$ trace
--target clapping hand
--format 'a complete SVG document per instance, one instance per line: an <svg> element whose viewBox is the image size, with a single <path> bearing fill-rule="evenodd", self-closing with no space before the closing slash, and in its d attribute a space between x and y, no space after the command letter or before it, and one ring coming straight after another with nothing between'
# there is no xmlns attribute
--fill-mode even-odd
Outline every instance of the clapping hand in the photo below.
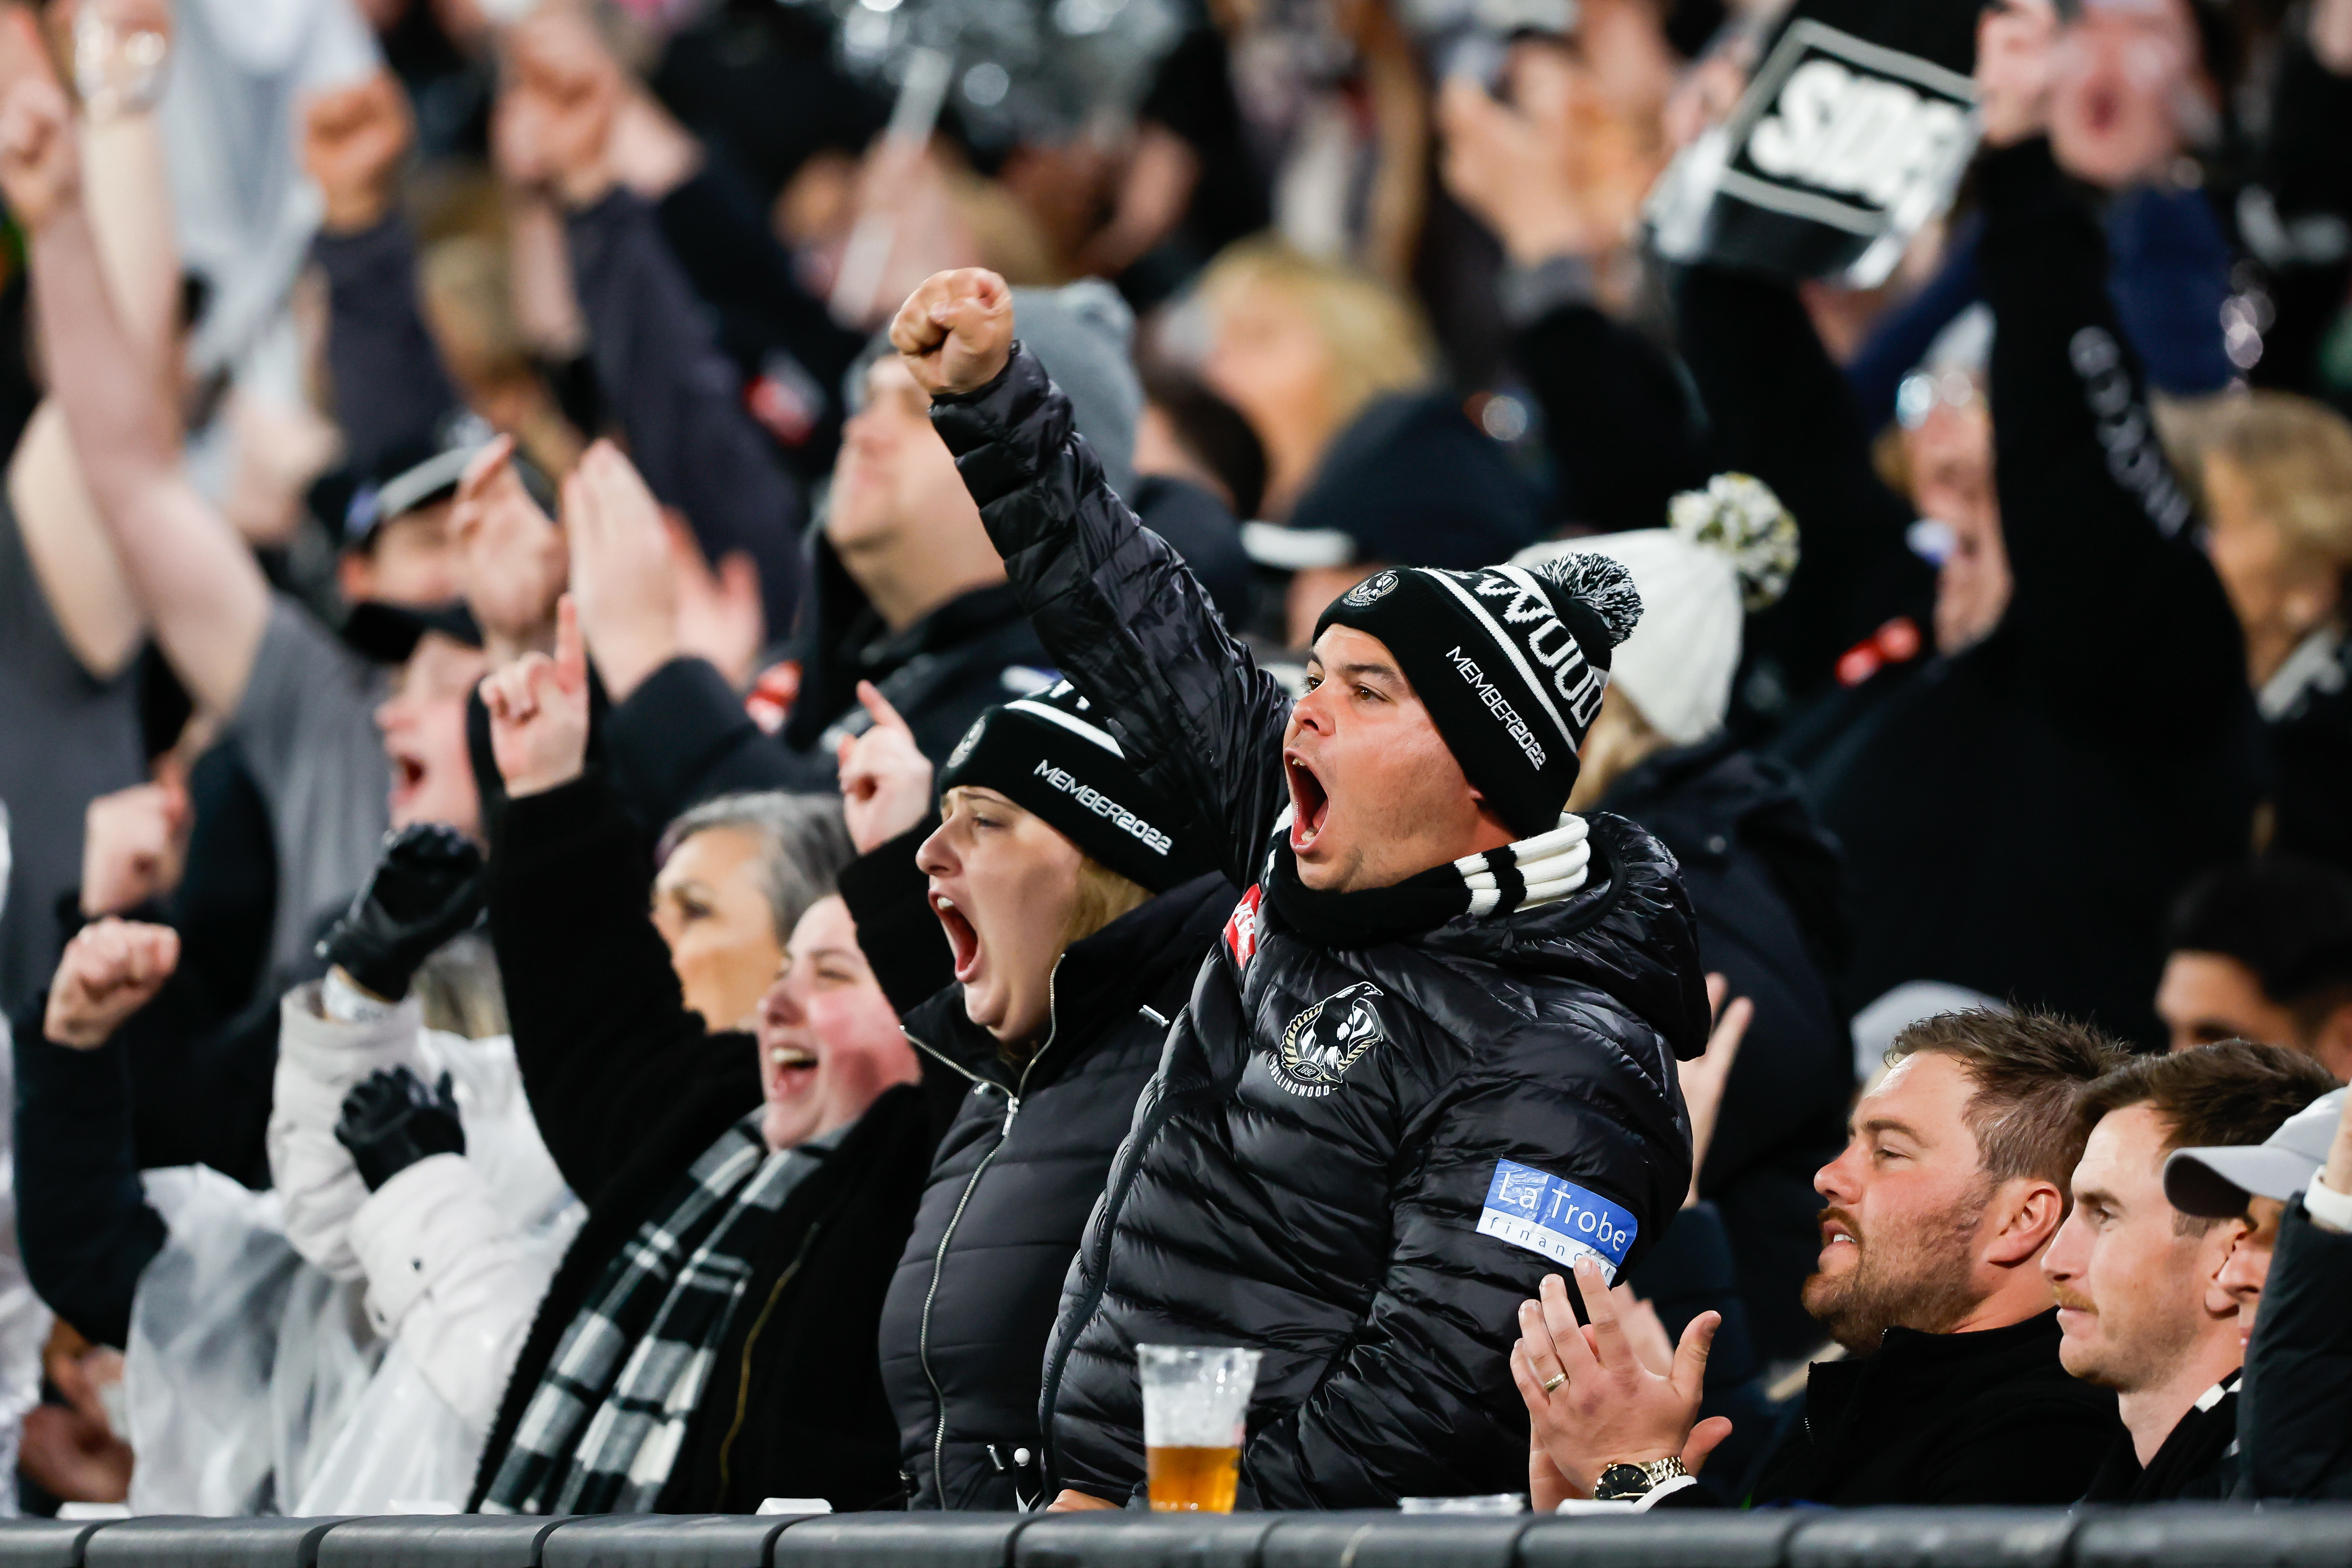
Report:
<svg viewBox="0 0 2352 1568"><path fill-rule="evenodd" d="M193 814L185 786L175 774L163 781L138 785L97 797L86 807L80 900L82 912L89 916L122 913L177 888L184 866Z"/></svg>
<svg viewBox="0 0 2352 1568"><path fill-rule="evenodd" d="M568 206L583 207L601 198L616 181L610 151L614 127L627 90L625 77L589 20L571 7L541 7L508 32L505 79L498 107L501 169L511 182L548 189Z"/></svg>
<svg viewBox="0 0 2352 1568"><path fill-rule="evenodd" d="M1616 241L1595 219L1587 198L1586 153L1574 123L1575 96L1571 66L1557 45L1529 41L1514 47L1510 61L1512 102L1500 101L1477 82L1456 76L1444 82L1435 116L1444 139L1442 169L1447 190L1500 240L1513 262L1529 267L1559 255L1591 255Z"/></svg>
<svg viewBox="0 0 2352 1568"><path fill-rule="evenodd" d="M515 468L512 437L501 436L475 456L461 479L450 518L462 593L484 633L494 666L506 663L544 640L570 565L563 534L530 495Z"/></svg>
<svg viewBox="0 0 2352 1568"><path fill-rule="evenodd" d="M390 1001L404 996L416 969L439 947L475 923L483 907L479 847L452 826L436 823L417 823L393 833L370 881L319 946L319 953L373 995Z"/></svg>
<svg viewBox="0 0 2352 1568"><path fill-rule="evenodd" d="M1728 1079L1745 1035L1754 1017L1754 1005L1747 997L1728 998L1728 983L1722 974L1709 973L1706 984L1714 1023L1706 1049L1696 1058L1675 1064L1693 1133L1693 1175L1684 1207L1697 1201L1699 1173L1712 1142Z"/></svg>
<svg viewBox="0 0 2352 1568"><path fill-rule="evenodd" d="M1697 1420L1709 1349L1722 1318L1709 1310L1686 1325L1669 1373L1662 1374L1643 1365L1597 1264L1585 1258L1575 1265L1575 1286L1585 1307L1588 1325L1579 1325L1568 1294L1570 1286L1555 1274L1544 1278L1538 1300L1521 1304L1521 1338L1511 1352L1510 1365L1531 1417L1530 1483L1536 1508L1548 1511L1567 1496L1588 1497L1605 1467L1677 1457L1695 1473L1732 1428L1725 1417Z"/></svg>
<svg viewBox="0 0 2352 1568"><path fill-rule="evenodd" d="M609 441L592 445L563 484L562 507L572 550L572 596L577 603L582 631L611 700L622 703L656 669L678 655L678 592L671 539L661 508L634 467Z"/></svg>
<svg viewBox="0 0 2352 1568"><path fill-rule="evenodd" d="M466 1152L465 1135L449 1074L445 1071L431 1089L405 1066L374 1071L349 1092L343 1102L333 1136L350 1152L365 1187L373 1194L407 1167L436 1154Z"/></svg>
<svg viewBox="0 0 2352 1568"><path fill-rule="evenodd" d="M934 771L929 759L920 752L906 721L871 682L859 681L856 695L874 722L864 734L843 738L836 756L846 822L853 845L860 855L868 853L921 823L932 808Z"/></svg>

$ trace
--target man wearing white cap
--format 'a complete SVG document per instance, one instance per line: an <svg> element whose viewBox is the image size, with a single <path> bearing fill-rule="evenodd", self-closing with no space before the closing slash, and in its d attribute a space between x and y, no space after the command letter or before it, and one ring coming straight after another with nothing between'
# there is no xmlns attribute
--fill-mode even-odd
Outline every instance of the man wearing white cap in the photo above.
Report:
<svg viewBox="0 0 2352 1568"><path fill-rule="evenodd" d="M2164 1172L2167 1198L2185 1215L2245 1218L2250 1227L2218 1279L2240 1302L2242 1330L2250 1335L2238 1410L2243 1472L2241 1494L2258 1498L2352 1499L2352 1317L2343 1307L2352 1289L2352 1119L2347 1119L2347 1092L2340 1088L2287 1121L2264 1143L2253 1147L2183 1149L2170 1155Z"/></svg>

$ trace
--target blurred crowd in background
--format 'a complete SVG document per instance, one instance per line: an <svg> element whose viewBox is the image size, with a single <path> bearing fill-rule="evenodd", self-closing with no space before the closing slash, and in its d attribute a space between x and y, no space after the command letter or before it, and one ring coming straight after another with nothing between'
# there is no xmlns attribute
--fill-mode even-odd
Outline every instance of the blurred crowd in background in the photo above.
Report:
<svg viewBox="0 0 2352 1568"><path fill-rule="evenodd" d="M793 1472L846 1508L908 1454L905 1498L1045 1500L1028 1445L952 1447L930 1316L957 1232L925 1187L971 1197L1000 1145L932 1142L964 1092L1014 1109L1053 1042L1054 964L1116 925L1123 1003L1061 1124L1093 1173L994 1200L1054 1217L1038 1335L1160 1037L1240 889L1219 883L1138 938L1169 886L990 920L933 908L961 872L916 841L982 718L1017 701L1078 712L886 326L933 273L983 268L1012 284L1019 329L1119 497L1182 561L1225 629L1295 691L1325 606L1376 573L1613 552L1643 595L1568 806L1632 818L1677 862L1727 1043L1684 1067L1697 1156L1684 1248L1640 1292L1673 1332L1711 1301L1738 1320L1711 1375L1746 1475L1826 1332L1807 1285L1854 1095L1927 1018L2062 1015L2142 1054L2252 1040L2317 1063L2220 1142L2257 1143L2352 1058L2352 0L2003 0L1988 31L1975 0L11 0L0 13L10 245L0 265L0 1006L16 1024L16 1234L0 1313L0 1395L22 1419L25 1501L346 1512L405 1500L522 1508L752 1507ZM534 816L483 678L563 647L593 662L592 806ZM798 1213L825 1181L777 1156L822 1147L848 1218L786 1260L714 1216L689 1237L719 1307L597 1272L656 1212ZM586 1322L716 1355L726 1375L594 1385ZM961 983L957 1029L1046 1044L975 1070L908 1047L923 997ZM965 1371L1036 1440L1034 1345L1008 1384L977 1329ZM709 1036L758 1036L758 1084L712 1077ZM830 1284L761 1342L770 1309L808 1258ZM453 1152L483 1165L471 1185L381 1189ZM1037 983L982 999L969 977L982 946ZM857 1414L744 1421L742 1399ZM730 1129L762 1175L726 1187ZM402 1345L424 1384L383 1375Z"/></svg>

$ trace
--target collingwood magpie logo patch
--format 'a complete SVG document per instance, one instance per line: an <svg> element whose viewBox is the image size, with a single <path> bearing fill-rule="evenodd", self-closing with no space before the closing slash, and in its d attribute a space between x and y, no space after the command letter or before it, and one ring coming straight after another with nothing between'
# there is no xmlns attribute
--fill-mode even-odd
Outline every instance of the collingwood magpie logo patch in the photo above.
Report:
<svg viewBox="0 0 2352 1568"><path fill-rule="evenodd" d="M1367 607L1387 595L1397 585L1398 576L1394 571L1382 571L1351 587L1343 597L1343 602L1354 608Z"/></svg>
<svg viewBox="0 0 2352 1568"><path fill-rule="evenodd" d="M961 765L969 757L979 742L987 726L989 715L985 714L975 721L960 740L950 755L944 771L950 771Z"/></svg>
<svg viewBox="0 0 2352 1568"><path fill-rule="evenodd" d="M1384 1028L1371 1003L1384 994L1370 982L1358 982L1305 1009L1289 1023L1270 1064L1275 1081L1286 1091L1306 1098L1319 1098L1333 1092L1343 1077L1371 1047L1386 1039Z"/></svg>

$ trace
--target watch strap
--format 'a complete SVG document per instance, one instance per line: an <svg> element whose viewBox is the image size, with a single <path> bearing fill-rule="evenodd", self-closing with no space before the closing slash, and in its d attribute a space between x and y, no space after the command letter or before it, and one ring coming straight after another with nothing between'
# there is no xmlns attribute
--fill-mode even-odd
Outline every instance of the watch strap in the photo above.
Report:
<svg viewBox="0 0 2352 1568"><path fill-rule="evenodd" d="M1601 1473L1605 1478L1611 1471L1630 1469L1640 1472L1642 1479L1639 1485L1624 1484L1610 1487L1605 1500L1631 1500L1647 1496L1670 1481L1689 1479L1689 1473L1678 1455L1643 1462L1622 1461L1604 1467ZM1600 1489L1596 1489L1596 1499L1602 1497Z"/></svg>

